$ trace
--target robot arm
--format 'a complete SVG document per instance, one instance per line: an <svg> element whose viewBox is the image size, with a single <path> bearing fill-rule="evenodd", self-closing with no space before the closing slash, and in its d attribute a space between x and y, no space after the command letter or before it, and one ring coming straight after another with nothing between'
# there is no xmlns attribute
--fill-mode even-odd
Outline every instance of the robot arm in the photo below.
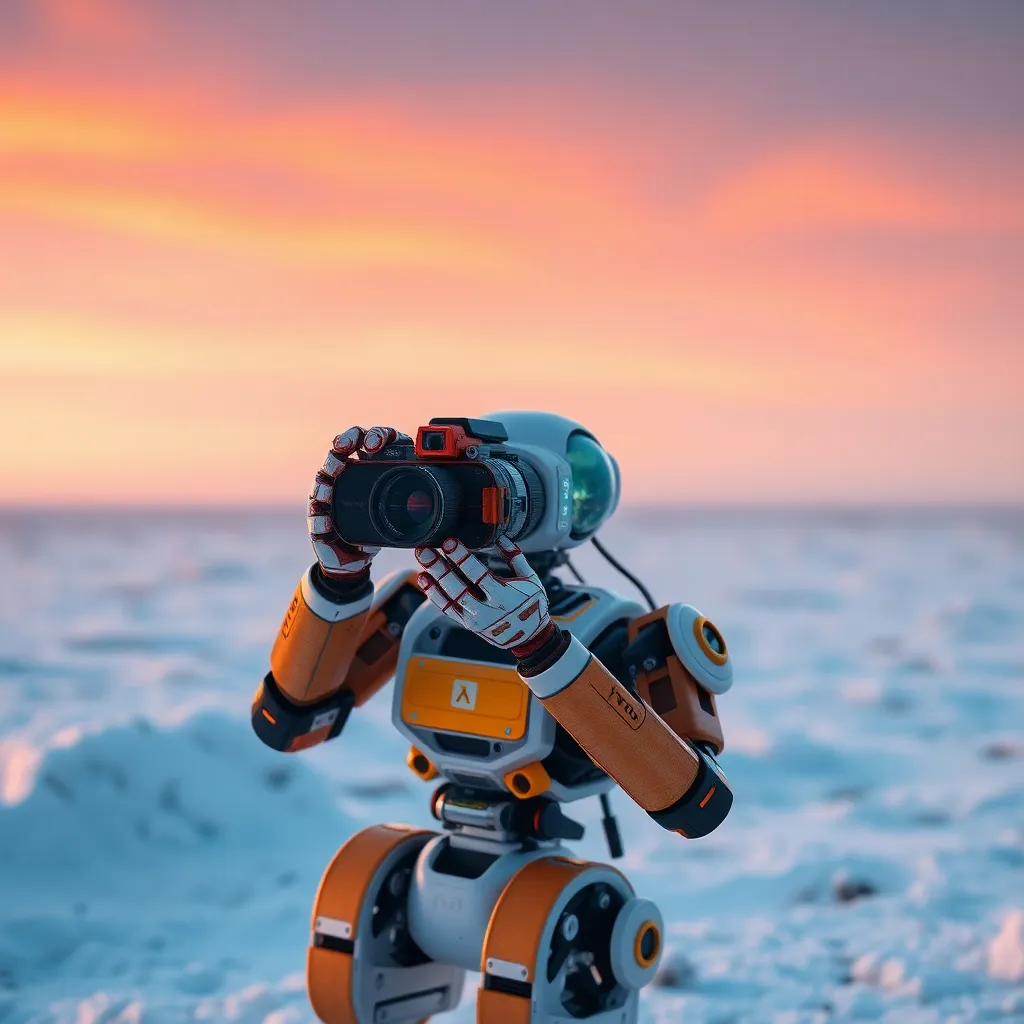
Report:
<svg viewBox="0 0 1024 1024"><path fill-rule="evenodd" d="M630 635L636 637L626 650L626 660L636 683L628 689L575 638L558 629L540 648L519 661L519 673L542 703L597 764L660 825L689 839L706 835L722 823L732 805L732 792L714 757L724 746L712 695L695 680L659 624L693 612L693 622L700 618L690 606L672 605L631 624ZM638 656L641 668L632 672Z"/></svg>
<svg viewBox="0 0 1024 1024"><path fill-rule="evenodd" d="M374 452L401 436L393 427L374 427L367 431L355 426L335 437L322 468L314 476L307 511L308 531L318 561L300 579L271 652L271 670L257 690L252 705L252 727L263 742L275 749L292 752L310 747L339 735L352 708L366 702L392 676L397 660L399 641L406 622L423 599L410 575L392 574L375 588L369 579L371 562L378 549L348 544L337 531L332 512L334 486L352 457Z"/></svg>
<svg viewBox="0 0 1024 1024"><path fill-rule="evenodd" d="M639 693L639 685L645 686L650 697L664 702L675 693L672 672L679 685L677 705L690 697L684 664L693 663L679 624L693 611L693 622L706 623L689 607L677 604L634 623L634 640L626 651L640 656L643 679L636 689L627 688L575 638L550 621L545 590L520 549L503 538L496 542L510 569L509 577L497 577L458 541L450 538L439 549L417 548L417 558L424 571L416 578L419 586L440 610L498 647L514 654L520 675L549 712L603 770L662 826L689 838L706 835L721 823L731 806L732 793L712 753L721 748L721 730L706 712L692 723L680 718L682 733L675 732ZM732 674L725 659L715 689L726 690ZM668 667L669 691L657 688L659 665ZM700 707L702 687L694 687L691 698ZM684 652L675 647L677 633Z"/></svg>
<svg viewBox="0 0 1024 1024"><path fill-rule="evenodd" d="M255 693L252 708L252 727L263 742L274 749L291 752L308 748L339 735L352 708L364 704L392 677L397 661L399 643L404 626L424 598L415 585L415 574L392 573L374 588L369 582L338 583L325 577L316 563L301 578L270 654L271 669Z"/></svg>

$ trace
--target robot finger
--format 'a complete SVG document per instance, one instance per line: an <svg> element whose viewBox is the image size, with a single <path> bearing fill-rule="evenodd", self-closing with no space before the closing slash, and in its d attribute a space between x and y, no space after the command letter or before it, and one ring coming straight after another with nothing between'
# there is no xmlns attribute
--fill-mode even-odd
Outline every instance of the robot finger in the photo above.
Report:
<svg viewBox="0 0 1024 1024"><path fill-rule="evenodd" d="M363 447L366 452L373 453L390 444L398 437L398 432L395 428L389 427L376 426L371 428L366 433L363 439Z"/></svg>
<svg viewBox="0 0 1024 1024"><path fill-rule="evenodd" d="M487 567L461 542L454 538L448 538L442 545L441 551L443 555L472 584L480 584L489 573Z"/></svg>
<svg viewBox="0 0 1024 1024"><path fill-rule="evenodd" d="M513 573L517 576L533 580L537 579L536 575L525 555L518 545L504 537L498 537L496 544Z"/></svg>
<svg viewBox="0 0 1024 1024"><path fill-rule="evenodd" d="M329 503L333 495L333 491L334 479L323 471L319 471L314 478L311 487L309 496L310 500L320 503Z"/></svg>
<svg viewBox="0 0 1024 1024"><path fill-rule="evenodd" d="M360 426L354 426L333 438L332 452L343 459L355 452L363 443L365 432Z"/></svg>
<svg viewBox="0 0 1024 1024"><path fill-rule="evenodd" d="M328 512L324 509L317 507L316 503L311 502L307 517L308 532L311 538L334 536L335 531L333 520Z"/></svg>
<svg viewBox="0 0 1024 1024"><path fill-rule="evenodd" d="M461 607L448 594L439 582L428 572L421 572L417 577L417 584L421 590L438 609L448 616L461 620Z"/></svg>
<svg viewBox="0 0 1024 1024"><path fill-rule="evenodd" d="M427 574L435 581L448 596L453 604L459 604L465 596L480 591L474 583L462 574L461 570L448 559L441 550L433 548L416 548L416 556L421 566L428 570Z"/></svg>
<svg viewBox="0 0 1024 1024"><path fill-rule="evenodd" d="M431 569L431 567L437 567L443 571L444 560L441 552L437 549L429 547L417 547L414 551L415 556L419 564L425 569ZM441 565L437 566L440 561Z"/></svg>
<svg viewBox="0 0 1024 1024"><path fill-rule="evenodd" d="M330 575L349 575L361 572L370 565L370 557L361 552L351 555L344 552L335 544L328 543L323 538L312 538L312 545L318 560L324 572Z"/></svg>

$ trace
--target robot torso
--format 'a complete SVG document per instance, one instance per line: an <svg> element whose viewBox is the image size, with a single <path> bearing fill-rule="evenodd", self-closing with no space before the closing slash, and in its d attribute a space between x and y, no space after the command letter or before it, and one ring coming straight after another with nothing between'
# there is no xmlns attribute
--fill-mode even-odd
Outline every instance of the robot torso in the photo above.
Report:
<svg viewBox="0 0 1024 1024"><path fill-rule="evenodd" d="M393 723L411 742L410 765L425 779L438 775L462 787L513 793L522 799L543 794L564 803L607 791L615 786L533 695L517 673L512 655L491 645L425 602L415 611L404 629L395 673ZM625 675L621 655L626 645L628 622L644 614L645 608L610 591L587 585L561 588L551 607L552 620L595 653L614 674Z"/></svg>

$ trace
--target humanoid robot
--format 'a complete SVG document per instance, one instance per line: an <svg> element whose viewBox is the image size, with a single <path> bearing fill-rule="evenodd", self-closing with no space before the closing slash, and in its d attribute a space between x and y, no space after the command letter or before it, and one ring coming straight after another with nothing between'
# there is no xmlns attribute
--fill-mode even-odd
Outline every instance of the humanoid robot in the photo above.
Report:
<svg viewBox="0 0 1024 1024"><path fill-rule="evenodd" d="M313 1010L325 1024L395 1024L424 1021L459 1004L466 969L481 971L477 1024L635 1024L641 988L653 978L662 952L663 916L615 867L578 860L564 844L584 834L562 807L585 797L600 796L612 858L622 854L606 794L617 784L663 828L689 838L703 836L722 823L733 797L716 761L724 743L715 700L731 686L733 668L718 628L687 604L671 604L651 611L604 588L564 583L554 571L615 512L621 486L617 464L583 426L554 414L510 411L482 420L434 420L417 435L416 456L444 451L465 466L489 457L504 485L478 495L479 520L492 524L491 544L472 550L456 536L444 537L446 505L457 504L449 491L414 477L407 459L372 499L397 547L433 530L433 541L416 547L417 571L369 580L375 546L346 539L345 517L366 511L338 498L344 473L393 451L409 453L412 439L391 428L351 429L337 437L311 489L308 525L317 560L300 580L271 653L271 670L253 698L252 723L261 740L278 750L298 751L339 736L350 714L394 678L393 723L409 739L408 767L422 779L439 783L430 802L436 829L390 824L373 826L350 837L327 867L315 899L306 977Z"/></svg>

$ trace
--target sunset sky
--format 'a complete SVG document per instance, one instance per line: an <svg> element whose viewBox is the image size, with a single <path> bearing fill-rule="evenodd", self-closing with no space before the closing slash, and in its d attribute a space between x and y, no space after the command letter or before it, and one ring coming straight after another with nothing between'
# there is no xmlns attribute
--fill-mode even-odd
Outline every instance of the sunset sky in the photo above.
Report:
<svg viewBox="0 0 1024 1024"><path fill-rule="evenodd" d="M549 408L585 421L622 462L628 500L712 503L1024 502L1024 4L605 3L600 0L344 3L333 0L0 0L0 502L300 502L333 434L355 423L413 428L433 415L478 415L498 407Z"/></svg>

